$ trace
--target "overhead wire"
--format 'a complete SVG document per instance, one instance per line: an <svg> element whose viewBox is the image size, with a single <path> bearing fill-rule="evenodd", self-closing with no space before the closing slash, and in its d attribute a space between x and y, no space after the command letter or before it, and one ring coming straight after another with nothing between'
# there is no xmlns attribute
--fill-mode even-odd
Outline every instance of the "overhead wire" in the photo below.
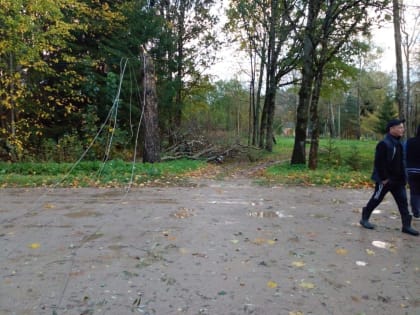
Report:
<svg viewBox="0 0 420 315"><path fill-rule="evenodd" d="M121 198L120 201L124 200L129 192L133 181L135 168L138 140L140 132L141 124L143 118L144 106L143 102L142 111L139 120L138 124L134 150L132 168L130 180L124 194ZM54 310L60 307L69 283L70 279L71 269L73 268L77 254L77 251L82 248L84 244L83 239L78 246L74 247L71 259L69 270L66 277L65 283L62 290L58 303L54 306ZM127 64L128 59L125 59L123 70L120 74L120 82L117 95L114 101L113 106L109 112L108 117L108 121L111 116L112 109L114 108L114 110L118 109L118 100L120 96L123 79ZM96 235L103 227L106 224L104 223L98 227L91 235ZM117 209L115 208L111 209L111 215ZM144 76L147 76L146 72L144 72ZM106 125L103 123L102 128ZM130 108L132 105L130 100L130 102ZM135 74L133 77L135 78ZM145 97L145 93L143 96ZM116 125L113 126L116 127Z"/></svg>

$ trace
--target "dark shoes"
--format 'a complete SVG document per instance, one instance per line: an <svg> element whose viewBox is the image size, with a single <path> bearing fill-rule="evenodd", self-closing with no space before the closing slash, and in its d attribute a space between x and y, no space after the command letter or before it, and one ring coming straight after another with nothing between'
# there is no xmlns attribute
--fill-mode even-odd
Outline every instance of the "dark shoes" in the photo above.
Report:
<svg viewBox="0 0 420 315"><path fill-rule="evenodd" d="M411 227L412 216L410 215L405 216L407 217L402 218L402 232L410 235L417 236L419 235L419 232Z"/></svg>
<svg viewBox="0 0 420 315"><path fill-rule="evenodd" d="M417 236L419 235L419 232L411 227L409 226L407 227L402 227L402 232L410 235Z"/></svg>
<svg viewBox="0 0 420 315"><path fill-rule="evenodd" d="M374 229L375 227L376 226L370 223L368 222L370 221L361 219L359 222L361 226L362 225L364 228L369 229Z"/></svg>

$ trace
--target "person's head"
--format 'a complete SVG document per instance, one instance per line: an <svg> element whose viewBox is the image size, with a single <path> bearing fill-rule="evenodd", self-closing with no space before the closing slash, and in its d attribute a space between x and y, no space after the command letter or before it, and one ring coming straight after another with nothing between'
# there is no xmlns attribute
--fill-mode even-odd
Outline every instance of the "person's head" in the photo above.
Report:
<svg viewBox="0 0 420 315"><path fill-rule="evenodd" d="M405 120L403 118L402 120L398 119L391 119L387 124L386 128L386 132L395 137L402 137L404 133L405 129L404 124Z"/></svg>

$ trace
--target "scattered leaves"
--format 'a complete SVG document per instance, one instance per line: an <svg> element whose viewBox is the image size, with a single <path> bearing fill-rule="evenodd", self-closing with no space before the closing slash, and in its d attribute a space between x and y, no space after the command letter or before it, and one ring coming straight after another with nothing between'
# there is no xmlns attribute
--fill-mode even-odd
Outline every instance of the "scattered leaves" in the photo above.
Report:
<svg viewBox="0 0 420 315"><path fill-rule="evenodd" d="M194 210L189 208L181 207L175 212L170 215L174 217L176 218L181 219L182 219L190 217L194 215Z"/></svg>

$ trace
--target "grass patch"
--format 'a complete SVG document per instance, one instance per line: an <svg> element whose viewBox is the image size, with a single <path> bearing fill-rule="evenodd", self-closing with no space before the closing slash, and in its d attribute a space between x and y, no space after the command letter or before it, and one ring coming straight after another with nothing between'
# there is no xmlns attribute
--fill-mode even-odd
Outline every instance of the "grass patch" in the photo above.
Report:
<svg viewBox="0 0 420 315"><path fill-rule="evenodd" d="M263 150L250 150L247 157L239 162L234 160L219 165L209 164L203 161L184 159L151 164L147 163L133 163L120 160L111 160L104 163L97 161L83 161L77 164L48 162L40 163L31 162L13 163L0 162L0 187L32 187L47 186L70 187L122 187L129 184L135 187L151 185L159 186L182 185L188 183L191 178L208 176L221 179L243 169L259 169L253 175L260 183L294 185L343 187L344 188L356 188L371 187L372 183L370 179L372 168L376 141L337 140L321 139L319 149L318 170L310 170L304 165L290 165L294 142L294 138L278 138L272 152L267 152ZM310 146L307 145L307 154Z"/></svg>
<svg viewBox="0 0 420 315"><path fill-rule="evenodd" d="M359 188L372 187L373 184L370 178L373 164L374 152L377 141L338 140L322 139L320 141L318 157L318 168L315 170L308 169L306 165L290 165L290 159L293 148L293 139L279 139L277 143L276 147L283 149L282 156L289 156L286 160L283 159L281 163L267 168L261 177L261 183L293 185L318 186L326 186L348 188ZM309 144L306 149L309 151Z"/></svg>
<svg viewBox="0 0 420 315"><path fill-rule="evenodd" d="M137 163L135 164L118 160L112 160L105 163L94 161L81 162L76 165L69 163L56 163L52 162L44 163L0 163L0 187L27 187L48 186L71 187L117 187L126 185L130 183L134 186L141 186L151 184L159 185L180 184L185 180L182 175L186 173L206 167L207 163L202 161L188 160L180 160L158 163Z"/></svg>

